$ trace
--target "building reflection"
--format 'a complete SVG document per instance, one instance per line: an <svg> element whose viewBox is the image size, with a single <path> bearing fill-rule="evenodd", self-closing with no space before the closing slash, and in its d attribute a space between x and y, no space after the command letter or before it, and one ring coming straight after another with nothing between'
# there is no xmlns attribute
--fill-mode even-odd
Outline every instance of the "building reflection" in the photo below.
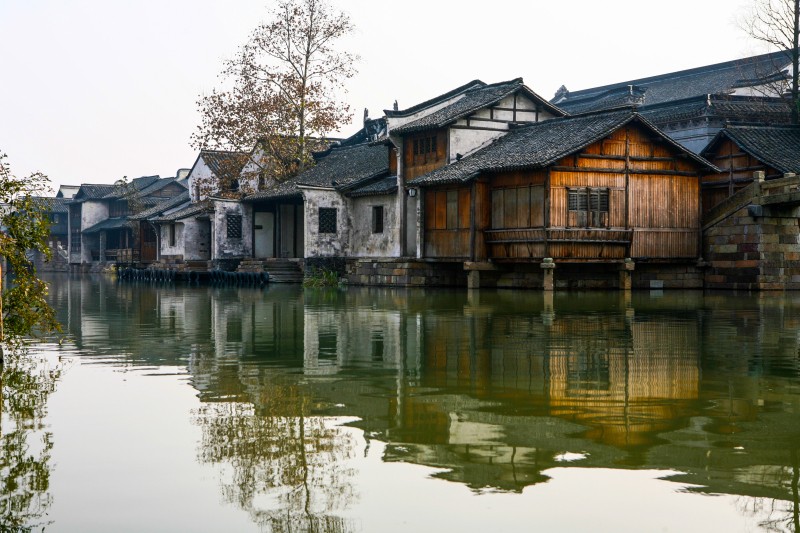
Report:
<svg viewBox="0 0 800 533"><path fill-rule="evenodd" d="M567 293L461 292L378 289L314 290L275 286L266 290L158 287L73 281L53 285L60 316L81 347L135 365L175 364L186 368L203 404L195 419L204 432L199 457L205 462L233 467L234 475L223 483L223 492L261 521L256 495L300 494L312 485L323 492L305 495L317 506L312 520L337 522L333 530L347 530L349 524L336 520L348 503L325 492L329 486L357 498L351 475L339 471L336 481L326 477L358 449L351 432L332 423L342 416L359 418L350 424L364 431L364 438L385 441L384 460L409 462L443 469L435 475L473 488L516 491L548 479L547 470L559 466L663 469L682 473L675 478L708 491L791 502L789 518L796 512L800 430L795 422L798 411L800 297L789 294L777 297L690 293ZM305 474L282 469L281 463L309 466ZM304 506L287 497L277 507L296 510ZM300 459L297 450L307 450L311 455ZM315 482L297 485L300 478Z"/></svg>

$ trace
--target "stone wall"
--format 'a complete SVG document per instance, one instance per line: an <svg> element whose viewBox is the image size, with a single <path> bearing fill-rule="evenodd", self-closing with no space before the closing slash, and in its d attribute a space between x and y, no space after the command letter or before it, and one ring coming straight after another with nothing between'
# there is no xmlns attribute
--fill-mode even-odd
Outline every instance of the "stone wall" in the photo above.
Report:
<svg viewBox="0 0 800 533"><path fill-rule="evenodd" d="M463 263L440 263L420 261L412 259L394 258L396 259L348 259L346 277L349 284L355 285L428 287L441 286L449 286L466 287L467 274L463 269Z"/></svg>
<svg viewBox="0 0 800 533"><path fill-rule="evenodd" d="M782 216L778 211L756 205L741 207L731 215L706 230L704 237L704 247L709 265L705 278L705 288L759 290L769 290L800 289L800 227L796 216Z"/></svg>

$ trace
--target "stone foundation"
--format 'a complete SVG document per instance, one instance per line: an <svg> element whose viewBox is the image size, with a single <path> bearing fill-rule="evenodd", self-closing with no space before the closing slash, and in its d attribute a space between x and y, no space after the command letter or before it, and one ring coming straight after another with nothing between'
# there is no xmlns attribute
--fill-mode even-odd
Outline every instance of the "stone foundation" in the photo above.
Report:
<svg viewBox="0 0 800 533"><path fill-rule="evenodd" d="M779 216L780 212L763 209L751 209L762 207L750 205L742 208L706 230L704 237L704 247L709 265L705 278L705 288L749 290L800 290L800 229L797 216Z"/></svg>
<svg viewBox="0 0 800 533"><path fill-rule="evenodd" d="M467 273L463 268L463 263L442 263L421 261L414 259L382 259L348 259L346 263L346 278L348 283L354 285L424 287L439 287L446 286L467 287Z"/></svg>

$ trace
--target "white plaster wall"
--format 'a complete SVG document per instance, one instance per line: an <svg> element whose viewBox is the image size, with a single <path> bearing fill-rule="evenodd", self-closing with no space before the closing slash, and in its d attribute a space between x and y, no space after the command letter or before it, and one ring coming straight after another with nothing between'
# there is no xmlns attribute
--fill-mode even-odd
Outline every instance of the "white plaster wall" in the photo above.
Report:
<svg viewBox="0 0 800 533"><path fill-rule="evenodd" d="M85 201L82 206L81 215L81 231L89 228L100 222L109 218L108 204L106 202L90 201ZM97 241L97 235L94 236L81 234L82 243L81 250L81 263L88 263L92 261L91 254L91 249Z"/></svg>
<svg viewBox="0 0 800 533"><path fill-rule="evenodd" d="M160 252L161 256L184 256L184 248L183 244L184 234L183 223L175 223L175 246L169 246L169 232L170 224L162 224L160 227L160 235L159 239L160 243Z"/></svg>
<svg viewBox="0 0 800 533"><path fill-rule="evenodd" d="M354 198L349 201L350 207L347 211L350 229L350 247L347 255L354 257L396 257L400 255L400 244L398 240L398 233L394 230L399 222L398 220L394 195L385 195ZM372 233L372 216L373 206L384 206L384 229L382 233Z"/></svg>
<svg viewBox="0 0 800 533"><path fill-rule="evenodd" d="M191 171L188 177L188 181L191 201L194 203L202 200L207 197L209 192L213 193L218 191L218 184L214 175L206 164L201 156ZM201 185L202 192L198 197L197 185Z"/></svg>
<svg viewBox="0 0 800 533"><path fill-rule="evenodd" d="M188 261L195 260L207 260L211 258L211 226L207 221L194 219L184 219L182 226L182 233L180 241L183 248L183 252L184 259Z"/></svg>
<svg viewBox="0 0 800 533"><path fill-rule="evenodd" d="M251 257L252 253L251 241L253 224L252 219L252 210L235 200L214 199L215 210L212 220L214 237L212 243L212 259ZM227 214L238 214L242 216L242 239L227 239L227 231L226 218Z"/></svg>
<svg viewBox="0 0 800 533"><path fill-rule="evenodd" d="M347 213L347 201L335 190L303 189L304 203L304 257L342 257L346 255L348 248L348 242L350 230L350 218ZM320 207L337 208L337 232L333 234L319 234L319 211Z"/></svg>
<svg viewBox="0 0 800 533"><path fill-rule="evenodd" d="M449 128L449 149L448 160L451 164L457 160L457 154L467 156L475 151L488 145L494 140L506 134L508 130L493 131L476 129L459 129Z"/></svg>

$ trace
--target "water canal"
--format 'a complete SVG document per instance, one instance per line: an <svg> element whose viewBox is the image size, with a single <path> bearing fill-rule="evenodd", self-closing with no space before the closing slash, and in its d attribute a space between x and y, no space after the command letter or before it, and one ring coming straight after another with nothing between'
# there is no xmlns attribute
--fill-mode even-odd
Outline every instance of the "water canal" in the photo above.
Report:
<svg viewBox="0 0 800 533"><path fill-rule="evenodd" d="M40 362L30 379L4 375L0 512L5 525L26 524L52 531L316 531L320 532L449 531L797 531L800 466L800 294L741 294L693 292L565 293L375 289L307 290L292 286L247 289L159 286L63 276L50 278L52 300L67 335L62 345L44 343L33 350Z"/></svg>

